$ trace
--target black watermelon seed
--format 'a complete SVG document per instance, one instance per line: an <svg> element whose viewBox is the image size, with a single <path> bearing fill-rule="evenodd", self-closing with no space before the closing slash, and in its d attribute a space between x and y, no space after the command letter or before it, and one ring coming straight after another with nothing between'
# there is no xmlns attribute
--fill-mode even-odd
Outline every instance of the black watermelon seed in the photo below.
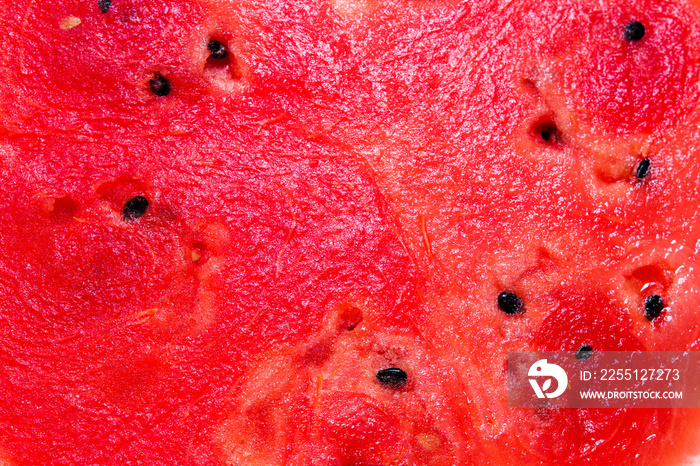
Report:
<svg viewBox="0 0 700 466"><path fill-rule="evenodd" d="M160 96L167 96L171 90L171 86L170 81L159 73L156 73L153 79L149 80L150 88L155 95Z"/></svg>
<svg viewBox="0 0 700 466"><path fill-rule="evenodd" d="M578 360L584 360L589 358L592 356L593 350L592 346L588 344L583 344L577 351L574 357Z"/></svg>
<svg viewBox="0 0 700 466"><path fill-rule="evenodd" d="M211 40L208 44L208 48L210 52L210 56L215 59L224 59L228 57L229 53L227 47L222 43L216 40Z"/></svg>
<svg viewBox="0 0 700 466"><path fill-rule="evenodd" d="M106 14L109 10L112 2L112 0L98 0L98 5L101 11Z"/></svg>
<svg viewBox="0 0 700 466"><path fill-rule="evenodd" d="M626 25L624 33L624 38L628 41L639 41L644 37L645 33L645 26L640 22L636 21L632 21Z"/></svg>
<svg viewBox="0 0 700 466"><path fill-rule="evenodd" d="M498 295L497 303L500 309L507 314L515 314L523 311L524 306L522 301L514 292L504 291Z"/></svg>
<svg viewBox="0 0 700 466"><path fill-rule="evenodd" d="M377 372L376 377L379 382L383 385L395 389L399 389L403 387L406 383L408 378L406 372L398 368L386 368L388 369L383 369Z"/></svg>
<svg viewBox="0 0 700 466"><path fill-rule="evenodd" d="M139 218L144 215L146 211L149 206L148 200L144 197L140 196L136 196L129 200L125 205L123 209L123 218L126 220L135 220Z"/></svg>
<svg viewBox="0 0 700 466"><path fill-rule="evenodd" d="M651 162L649 158L644 158L639 164L636 170L636 174L637 178L642 179L646 177L648 173L651 166Z"/></svg>
<svg viewBox="0 0 700 466"><path fill-rule="evenodd" d="M644 315L650 322L659 316L664 307L663 301L661 297L657 295L651 295L646 298L645 302Z"/></svg>

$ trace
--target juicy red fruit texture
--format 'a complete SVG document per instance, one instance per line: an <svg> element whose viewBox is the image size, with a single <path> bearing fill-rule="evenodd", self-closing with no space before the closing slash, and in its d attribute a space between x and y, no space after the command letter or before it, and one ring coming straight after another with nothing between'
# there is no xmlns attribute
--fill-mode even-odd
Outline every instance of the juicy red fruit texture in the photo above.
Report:
<svg viewBox="0 0 700 466"><path fill-rule="evenodd" d="M167 3L117 0L106 2L31 2L0 5L0 29L10 31L0 50L2 60L0 172L10 194L0 202L0 319L0 349L5 366L0 366L0 455L22 464L143 462L151 464L457 464L500 463L544 464L657 463L690 424L676 412L641 411L512 412L505 404L505 353L525 349L602 349L687 348L697 344L692 251L696 243L696 115L688 113L697 101L696 13L676 3L522 2L306 2ZM644 316L644 301L651 292L663 294L664 310L651 324ZM383 384L379 375L390 367L406 372L404 384ZM623 33L632 19L645 24L645 36L630 42ZM523 305L504 313L497 296L512 291ZM645 177L635 176L636 165L646 159L652 164ZM211 41L225 45L229 56L217 59Z"/></svg>
<svg viewBox="0 0 700 466"><path fill-rule="evenodd" d="M261 136L240 140L239 150L226 149L213 162L195 165L172 154L165 166L160 157L139 160L137 169L107 160L114 157L78 144L66 152L86 163L110 167L96 170L94 182L69 164L50 176L31 168L45 164L44 155L70 148L71 140L54 139L32 151L19 139L12 149L29 156L11 168L11 195L2 202L2 281L4 326L1 333L4 361L0 421L3 425L0 443L22 464L110 462L116 459L157 462L186 457L195 465L215 462L216 443L212 441L228 391L245 372L248 362L270 348L298 345L319 330L324 319L336 315L379 328L412 331L405 315L420 311L413 290L415 273L386 216L386 206L363 169L340 159L330 147L292 138L283 144L277 134L275 149ZM140 142L160 153L166 149L159 143ZM360 308L361 317L342 313L345 308ZM279 163L270 166L266 160L273 154ZM175 172L181 185L172 186Z"/></svg>
<svg viewBox="0 0 700 466"><path fill-rule="evenodd" d="M571 49L580 47L585 50L577 59L580 65L563 71L563 88L573 90L568 101L575 105L571 110L594 123L596 128L607 133L650 133L660 127L669 127L686 113L695 97L692 82L697 73L693 66L688 45L692 37L687 23L692 19L681 7L672 3L654 2L641 2L630 9L622 5L601 11L594 9L588 12L587 31L577 38L572 37L576 45L561 53L571 53ZM625 37L626 27L637 22L645 28L643 36L637 40L630 40ZM593 43L586 41L588 37L596 38Z"/></svg>
<svg viewBox="0 0 700 466"><path fill-rule="evenodd" d="M458 372L484 381L483 393L503 395L505 382L494 374L509 350L562 345L573 351L596 336L604 349L689 347L699 337L692 304L676 306L678 322L669 317L653 327L638 325L649 283L643 283L624 299L619 292L629 271L670 258L686 267L695 267L695 260L680 259L677 247L694 249L697 238L692 200L697 196L696 133L685 150L675 150L657 133L673 132L698 116L688 114L697 98L697 69L692 59L697 35L697 13L674 2L602 5L598 2L517 2L492 10L482 4L460 4L452 11L444 2L425 9L408 11L398 4L376 10L370 18L373 28L356 18L350 20L353 37L393 66L380 67L368 57L365 76L382 76L374 81L379 105L371 108L365 139L357 142L377 171L377 182L395 207L407 234L409 248L421 261L427 276L432 319L423 332L449 355L461 355ZM591 435L578 438L581 429L561 429L571 420L542 425L543 432L564 432L557 443L544 433L538 449L520 441L511 452L536 451L518 460L537 464L548 459L557 445L578 444L577 452L560 451L559 461L628 461L636 456L634 448L624 448L624 435L608 455L591 447L619 426L603 413ZM495 317L497 296L506 289L516 291L525 301L526 314L513 320ZM542 303L549 292L567 282L594 293L571 293L583 302L569 305L564 313L557 299ZM697 296L696 286L678 276L666 293L686 302ZM638 18L647 25L645 37L632 44L623 37L628 21ZM648 155L653 167L642 182L635 175L635 166ZM490 420L499 427L499 414L490 403L483 411L485 432ZM650 455L667 440L654 432L643 455ZM624 433L644 423L634 414L626 417ZM693 238L669 245L681 228ZM429 98L409 99L417 89L430 89ZM504 421L519 438L519 422ZM387 48L402 57L394 63ZM686 328L682 339L669 336ZM547 141L542 136L542 128L551 133ZM354 127L342 136L353 137ZM592 425L582 417L580 426Z"/></svg>
<svg viewBox="0 0 700 466"><path fill-rule="evenodd" d="M642 343L631 334L632 322L623 309L619 308L604 294L600 292L582 293L575 289L560 289L551 294L551 311L541 325L534 340L538 351L575 351L585 344L590 344L594 351L637 351L645 349Z"/></svg>
<svg viewBox="0 0 700 466"><path fill-rule="evenodd" d="M108 12L103 14L96 3L75 0L58 5L42 2L6 3L0 6L3 12L0 27L10 32L1 51L6 85L0 89L4 109L0 127L9 129L8 137L28 131L35 134L55 130L60 132L73 128L120 133L127 127L170 133L181 133L221 124L222 117L233 125L252 127L265 120L285 119L285 113L314 100L324 100L334 86L325 79L349 66L349 45L340 35L327 7L318 6L306 13L303 3L241 3L224 5L183 2L125 1L111 4ZM150 84L158 74L168 80L172 89L164 100L152 92ZM225 59L213 59L207 46L210 41L218 41L227 47L229 54ZM77 18L81 23L68 29L58 27L67 18ZM31 127L23 124L33 120Z"/></svg>
<svg viewBox="0 0 700 466"><path fill-rule="evenodd" d="M509 409L502 412L503 424L509 426L505 434L495 438L505 455L516 464L618 464L622 459L631 457L657 458L664 447L659 432L669 432L672 428L676 414L670 410L642 409L551 409L544 403L540 409ZM633 333L632 320L621 304L580 278L563 287L559 285L528 302L525 314L516 318L524 320L540 319L540 309L546 310L543 320L538 323L536 332L522 336L524 342L510 346L511 350L566 351L573 355L588 346L592 352L613 350L636 351L647 349ZM502 382L497 378L491 391L498 393Z"/></svg>
<svg viewBox="0 0 700 466"><path fill-rule="evenodd" d="M670 410L645 409L581 409L577 410L556 409L543 411L522 409L523 425L533 424L532 436L526 442L541 454L543 450L562 461L571 461L581 464L594 464L600 461L615 461L626 454L626 450L637 451L643 450L652 454L659 445L653 436L656 432L669 430L672 414ZM551 311L541 325L535 337L536 349L540 351L575 351L587 344L595 351L636 351L645 350L643 344L631 334L632 320L602 292L582 293L576 289L560 289L551 294Z"/></svg>

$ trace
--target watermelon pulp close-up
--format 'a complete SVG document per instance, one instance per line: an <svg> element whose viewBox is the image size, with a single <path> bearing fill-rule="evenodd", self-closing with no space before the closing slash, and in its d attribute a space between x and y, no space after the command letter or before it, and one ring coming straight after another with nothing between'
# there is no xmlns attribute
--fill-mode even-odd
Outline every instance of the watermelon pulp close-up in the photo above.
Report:
<svg viewBox="0 0 700 466"><path fill-rule="evenodd" d="M700 5L693 1L491 0L331 0L313 1L0 0L0 275L0 465L176 464L191 465L511 465L688 464L698 452L700 420L695 410L679 408L514 408L508 406L508 351L699 351L700 345Z"/></svg>

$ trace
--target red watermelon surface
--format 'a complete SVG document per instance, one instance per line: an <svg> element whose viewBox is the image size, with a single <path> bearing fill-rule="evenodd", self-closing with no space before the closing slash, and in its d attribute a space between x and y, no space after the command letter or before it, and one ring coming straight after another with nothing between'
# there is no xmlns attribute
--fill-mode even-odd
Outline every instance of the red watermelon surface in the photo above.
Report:
<svg viewBox="0 0 700 466"><path fill-rule="evenodd" d="M700 350L700 5L690 1L612 0L324 0L318 1L0 0L0 465L236 465L273 466L686 464L698 450L698 414L689 409L519 409L507 407L507 351L532 350Z"/></svg>

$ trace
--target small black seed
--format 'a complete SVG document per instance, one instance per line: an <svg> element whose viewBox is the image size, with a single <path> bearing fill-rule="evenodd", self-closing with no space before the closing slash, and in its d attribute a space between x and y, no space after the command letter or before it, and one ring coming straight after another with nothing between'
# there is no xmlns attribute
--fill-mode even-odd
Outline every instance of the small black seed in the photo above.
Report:
<svg viewBox="0 0 700 466"><path fill-rule="evenodd" d="M639 41L644 37L645 33L645 26L640 22L636 21L632 21L626 25L624 33L624 38L628 41Z"/></svg>
<svg viewBox="0 0 700 466"><path fill-rule="evenodd" d="M646 298L645 302L644 315L650 322L659 316L664 307L663 301L661 297L657 295L651 295Z"/></svg>
<svg viewBox="0 0 700 466"><path fill-rule="evenodd" d="M639 164L636 170L636 174L637 178L642 179L646 177L649 171L651 166L651 162L649 158L644 158Z"/></svg>
<svg viewBox="0 0 700 466"><path fill-rule="evenodd" d="M544 130L541 132L541 136L543 140L548 142L550 139L552 135L550 131Z"/></svg>
<svg viewBox="0 0 700 466"><path fill-rule="evenodd" d="M124 220L135 220L144 215L146 211L149 206L148 200L144 197L140 196L136 196L129 200L125 205L123 209L123 216Z"/></svg>
<svg viewBox="0 0 700 466"><path fill-rule="evenodd" d="M386 368L388 369L383 369L377 372L376 377L381 384L390 388L396 389L400 389L406 384L407 380L407 376L406 372L398 368Z"/></svg>
<svg viewBox="0 0 700 466"><path fill-rule="evenodd" d="M98 5L102 13L106 13L109 11L112 1L113 0L98 0Z"/></svg>
<svg viewBox="0 0 700 466"><path fill-rule="evenodd" d="M592 356L593 350L592 346L588 344L583 344L577 351L574 357L578 360L584 360L589 358Z"/></svg>
<svg viewBox="0 0 700 466"><path fill-rule="evenodd" d="M155 95L160 96L167 96L171 90L171 86L170 81L159 73L156 73L153 79L149 80L149 84L152 91Z"/></svg>
<svg viewBox="0 0 700 466"><path fill-rule="evenodd" d="M498 295L498 305L501 310L507 314L515 314L523 311L524 306L522 301L514 292L504 291Z"/></svg>
<svg viewBox="0 0 700 466"><path fill-rule="evenodd" d="M229 53L227 47L222 43L216 40L211 40L208 44L208 48L210 51L210 56L215 59L224 59L228 57Z"/></svg>

